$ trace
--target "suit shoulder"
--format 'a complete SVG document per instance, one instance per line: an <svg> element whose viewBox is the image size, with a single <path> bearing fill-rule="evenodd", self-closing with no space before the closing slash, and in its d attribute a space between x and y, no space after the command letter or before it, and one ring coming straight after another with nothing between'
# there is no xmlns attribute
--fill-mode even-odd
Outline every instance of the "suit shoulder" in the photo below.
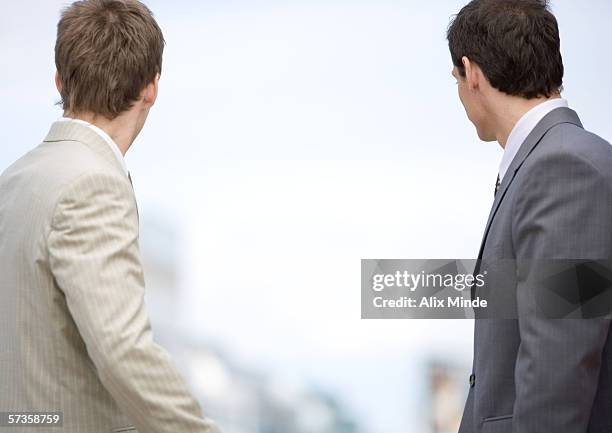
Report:
<svg viewBox="0 0 612 433"><path fill-rule="evenodd" d="M557 152L584 158L588 160L595 160L598 158L612 158L612 145L607 141L601 137L576 125L570 124L560 124L553 128L543 137L542 141L546 143L545 148L548 152Z"/></svg>
<svg viewBox="0 0 612 433"><path fill-rule="evenodd" d="M84 144L76 141L60 141L56 142L44 142L13 163L0 177L0 192L11 194L18 200L22 198L36 198L40 202L46 202L51 206L56 203L69 189L94 187L101 188L112 185L126 190L130 188L127 177Z"/></svg>
<svg viewBox="0 0 612 433"><path fill-rule="evenodd" d="M533 153L526 161L526 167L534 167L549 163L571 166L584 164L608 178L612 181L612 145L601 137L574 124L561 124L552 128L542 139L539 145L534 149Z"/></svg>

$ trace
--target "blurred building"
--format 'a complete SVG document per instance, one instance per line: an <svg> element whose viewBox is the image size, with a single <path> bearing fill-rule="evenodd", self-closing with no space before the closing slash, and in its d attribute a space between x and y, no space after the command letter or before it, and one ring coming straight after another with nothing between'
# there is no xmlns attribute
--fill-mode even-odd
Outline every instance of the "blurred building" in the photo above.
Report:
<svg viewBox="0 0 612 433"><path fill-rule="evenodd" d="M169 216L153 215L149 212L141 217L140 228L140 245L146 281L146 300L156 340L169 351L208 416L214 419L222 426L224 433L363 433L334 395L315 389L299 379L285 377L282 372L260 372L234 364L223 352L222 348L214 347L204 341L194 341L182 332L177 323L182 297L180 278L180 256L182 248L179 232Z"/></svg>
<svg viewBox="0 0 612 433"><path fill-rule="evenodd" d="M465 368L449 360L443 359L432 359L428 364L427 370L428 384L428 395L429 419L432 433L453 433L458 431L461 419L466 396L467 382L464 372Z"/></svg>

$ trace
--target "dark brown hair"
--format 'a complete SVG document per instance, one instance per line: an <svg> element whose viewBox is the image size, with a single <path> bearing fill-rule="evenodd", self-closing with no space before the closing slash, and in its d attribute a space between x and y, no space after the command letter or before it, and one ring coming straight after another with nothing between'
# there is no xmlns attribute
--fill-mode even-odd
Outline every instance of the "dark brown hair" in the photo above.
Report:
<svg viewBox="0 0 612 433"><path fill-rule="evenodd" d="M463 55L479 66L493 87L509 95L521 96L528 99L544 96L548 97L562 88L564 70L560 47L560 40L557 20L550 11L546 0L473 0L461 9L448 26L447 37L453 63L458 69L461 76L466 76L462 61Z"/></svg>
<svg viewBox="0 0 612 433"><path fill-rule="evenodd" d="M81 0L73 3L63 11L57 29L57 38L55 48L55 62L61 84L61 103L65 111L76 113L90 112L112 119L130 108L139 97L143 89L161 72L164 43L163 35L150 10L141 2L134 0Z"/></svg>

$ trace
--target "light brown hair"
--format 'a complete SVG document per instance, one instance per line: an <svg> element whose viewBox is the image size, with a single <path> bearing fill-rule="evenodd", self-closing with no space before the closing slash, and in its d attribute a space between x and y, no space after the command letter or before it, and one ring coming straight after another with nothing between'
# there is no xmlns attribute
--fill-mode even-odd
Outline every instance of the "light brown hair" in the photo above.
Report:
<svg viewBox="0 0 612 433"><path fill-rule="evenodd" d="M89 112L103 116L111 120L130 108L139 97L143 89L154 80L157 74L161 72L164 43L163 35L150 10L138 0L81 0L73 3L63 11L57 29L57 38L55 48L55 61L61 85L61 103L65 111L73 113L84 113Z"/></svg>

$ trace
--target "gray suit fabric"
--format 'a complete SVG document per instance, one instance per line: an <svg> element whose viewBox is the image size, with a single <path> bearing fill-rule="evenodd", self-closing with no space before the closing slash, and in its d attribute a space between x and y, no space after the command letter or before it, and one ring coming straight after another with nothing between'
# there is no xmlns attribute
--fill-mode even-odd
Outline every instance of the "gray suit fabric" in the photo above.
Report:
<svg viewBox="0 0 612 433"><path fill-rule="evenodd" d="M481 272L488 272L485 287L474 289L474 295L511 304L518 314L515 319L479 318L475 320L473 375L459 433L612 433L612 337L609 332L611 322L606 319L547 319L532 313L534 308L532 288L528 283L531 270L521 264L530 259L583 259L596 260L612 258L612 148L609 143L584 129L576 113L568 108L558 108L546 115L525 140L502 181L491 210L479 254ZM499 259L516 259L513 270L500 272L495 265Z"/></svg>

